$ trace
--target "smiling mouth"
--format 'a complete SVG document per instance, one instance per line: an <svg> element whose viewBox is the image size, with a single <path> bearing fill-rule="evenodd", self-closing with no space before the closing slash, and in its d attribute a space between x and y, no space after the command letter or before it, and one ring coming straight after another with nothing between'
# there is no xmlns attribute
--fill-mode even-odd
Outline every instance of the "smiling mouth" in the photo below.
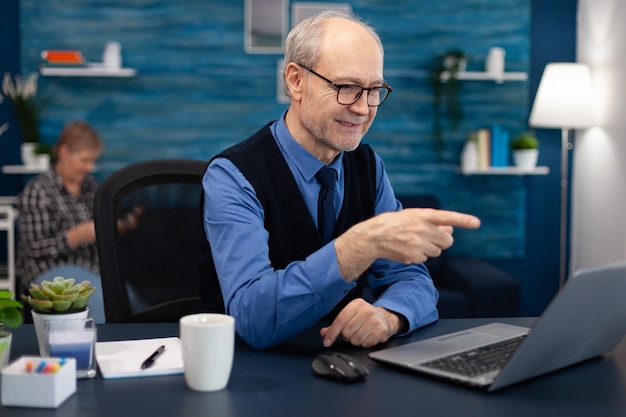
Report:
<svg viewBox="0 0 626 417"><path fill-rule="evenodd" d="M343 121L339 121L339 123L345 126L350 127L354 127L359 126L362 124L360 123L354 123Z"/></svg>

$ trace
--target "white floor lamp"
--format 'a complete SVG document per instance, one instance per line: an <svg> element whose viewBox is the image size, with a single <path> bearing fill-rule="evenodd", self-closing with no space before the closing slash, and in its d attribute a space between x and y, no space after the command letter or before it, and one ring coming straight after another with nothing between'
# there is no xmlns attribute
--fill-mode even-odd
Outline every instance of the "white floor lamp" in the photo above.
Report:
<svg viewBox="0 0 626 417"><path fill-rule="evenodd" d="M569 140L569 133L571 129L592 127L595 123L595 115L592 82L590 71L587 65L578 63L550 63L545 67L532 108L529 119L530 127L549 128L560 128L562 132L561 157L561 207L560 230L560 254L559 287L562 288L566 279L567 238L568 222L568 151L573 146Z"/></svg>

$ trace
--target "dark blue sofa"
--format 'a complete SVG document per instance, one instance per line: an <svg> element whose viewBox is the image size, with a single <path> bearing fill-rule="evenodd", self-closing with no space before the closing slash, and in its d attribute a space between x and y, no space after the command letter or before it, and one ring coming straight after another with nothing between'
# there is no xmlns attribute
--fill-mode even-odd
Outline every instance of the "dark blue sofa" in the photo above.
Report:
<svg viewBox="0 0 626 417"><path fill-rule="evenodd" d="M444 252L440 257L428 259L426 265L440 294L438 306L440 318L504 317L513 317L519 315L519 283L515 278L485 261L480 259L467 257L457 257ZM397 197L404 207L440 208L440 204L436 197L429 195L418 195L414 196L401 196Z"/></svg>

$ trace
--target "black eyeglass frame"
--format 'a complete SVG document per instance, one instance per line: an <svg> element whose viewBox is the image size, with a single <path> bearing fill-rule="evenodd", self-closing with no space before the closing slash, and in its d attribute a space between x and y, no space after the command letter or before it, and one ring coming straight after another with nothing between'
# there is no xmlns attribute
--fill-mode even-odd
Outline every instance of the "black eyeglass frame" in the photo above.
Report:
<svg viewBox="0 0 626 417"><path fill-rule="evenodd" d="M364 91L368 91L367 98L367 105L370 107L378 107L384 103L389 96L393 90L391 86L384 82L382 86L372 87L367 88L356 84L338 84L316 72L310 68L306 66L301 64L296 64L304 69L322 79L334 87L337 91L337 102L342 105L351 105L357 102L362 96ZM353 102L347 103L341 103L339 100L339 96L341 89L346 87L354 88L356 87L361 89L360 93L356 97ZM383 88L388 91L385 97L376 105L371 105L369 102L369 91Z"/></svg>

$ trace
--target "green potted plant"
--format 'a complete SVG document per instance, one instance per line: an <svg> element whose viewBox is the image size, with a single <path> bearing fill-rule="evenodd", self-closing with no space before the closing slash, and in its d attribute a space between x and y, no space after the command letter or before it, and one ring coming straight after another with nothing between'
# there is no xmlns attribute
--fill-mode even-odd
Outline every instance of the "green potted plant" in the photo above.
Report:
<svg viewBox="0 0 626 417"><path fill-rule="evenodd" d="M516 166L521 169L530 170L534 169L536 167L539 151L539 142L533 131L527 131L518 135L511 141L509 145L513 155L513 159Z"/></svg>
<svg viewBox="0 0 626 417"><path fill-rule="evenodd" d="M36 157L38 166L43 169L47 169L49 168L52 155L52 147L47 144L42 142L38 142L35 146L33 152Z"/></svg>
<svg viewBox="0 0 626 417"><path fill-rule="evenodd" d="M42 356L45 349L44 344L44 325L45 321L56 321L61 320L84 319L88 317L89 310L87 304L95 289L90 282L86 280L79 283L73 278L66 278L58 276L51 281L44 281L39 285L35 284L31 284L27 295L22 295L22 300L28 304L32 310L31 312L39 344L40 352Z"/></svg>
<svg viewBox="0 0 626 417"><path fill-rule="evenodd" d="M34 72L24 78L19 75L13 77L7 72L4 76L2 84L2 94L12 103L15 110L19 125L22 142L22 149L21 154L23 164L31 166L37 165L37 159L34 154L35 145L40 141L39 125L41 112L43 108L43 102L37 99L38 79L38 73Z"/></svg>
<svg viewBox="0 0 626 417"><path fill-rule="evenodd" d="M4 327L15 328L19 327L23 321L23 317L21 312L22 304L13 299L13 293L7 290L0 290L0 370L8 364L12 335L10 332L4 330Z"/></svg>
<svg viewBox="0 0 626 417"><path fill-rule="evenodd" d="M436 69L432 72L431 79L434 96L434 112L433 123L434 149L439 159L440 158L444 148L443 126L442 119L446 120L451 131L457 131L463 118L463 113L459 96L461 85L458 74L465 71L467 62L471 57L459 48L453 48L438 56Z"/></svg>
<svg viewBox="0 0 626 417"><path fill-rule="evenodd" d="M442 66L444 70L449 71L449 77L456 77L459 72L464 72L466 69L467 62L470 58L468 54L462 50L458 48L453 48L448 50L440 56L442 62Z"/></svg>

